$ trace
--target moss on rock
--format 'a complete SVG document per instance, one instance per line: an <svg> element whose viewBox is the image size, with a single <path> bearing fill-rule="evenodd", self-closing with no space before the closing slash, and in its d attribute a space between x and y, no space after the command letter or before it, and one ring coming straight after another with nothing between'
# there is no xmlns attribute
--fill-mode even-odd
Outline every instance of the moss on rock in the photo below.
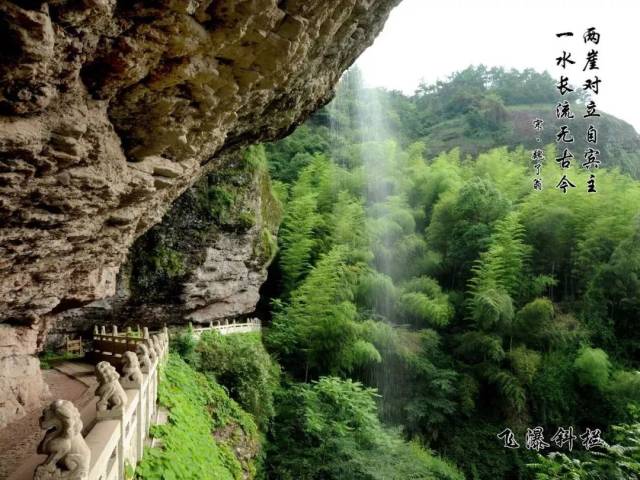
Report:
<svg viewBox="0 0 640 480"><path fill-rule="evenodd" d="M253 235L253 250L258 268L267 265L275 255L276 244L275 237L282 215L282 205L273 192L267 168L264 148L259 146L229 157L212 173L204 177L182 195L161 222L136 241L130 253L131 276L129 284L133 303L179 303L183 285L190 272L202 264L207 246L213 244L220 235L248 234Z"/></svg>

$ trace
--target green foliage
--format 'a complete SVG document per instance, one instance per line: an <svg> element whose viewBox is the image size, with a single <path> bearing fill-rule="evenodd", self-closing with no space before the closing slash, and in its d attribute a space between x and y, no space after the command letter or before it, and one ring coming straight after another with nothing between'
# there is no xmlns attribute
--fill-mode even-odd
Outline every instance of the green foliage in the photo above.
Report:
<svg viewBox="0 0 640 480"><path fill-rule="evenodd" d="M453 315L453 311L447 300L446 296L441 296L436 299L429 298L426 294L419 292L406 292L401 295L398 301L400 305L399 309L403 318L415 325L422 326L442 327L447 325Z"/></svg>
<svg viewBox="0 0 640 480"><path fill-rule="evenodd" d="M522 385L522 383L512 372L502 369L489 367L483 374L489 383L495 386L503 401L505 407L512 409L519 413L523 411L525 407L526 396L526 392Z"/></svg>
<svg viewBox="0 0 640 480"><path fill-rule="evenodd" d="M640 338L635 320L640 313L640 225L637 218L630 233L619 244L613 251L608 261L597 269L594 277L587 287L587 296L593 300L589 305L600 315L592 317L592 326L598 329L598 338L604 339L604 343L609 349L621 352L628 358L640 358Z"/></svg>
<svg viewBox="0 0 640 480"><path fill-rule="evenodd" d="M406 430L414 433L435 434L457 410L456 396L460 378L454 370L442 368L438 361L440 339L436 332L428 330L424 330L419 333L420 347L417 351L408 353L405 357L409 367L411 394L404 408L406 413Z"/></svg>
<svg viewBox="0 0 640 480"><path fill-rule="evenodd" d="M150 258L155 270L165 275L169 278L177 277L184 273L183 257L181 253L167 247L159 247Z"/></svg>
<svg viewBox="0 0 640 480"><path fill-rule="evenodd" d="M529 385L531 384L541 364L541 354L522 346L519 346L512 350L508 354L508 358L515 375L519 379L520 384Z"/></svg>
<svg viewBox="0 0 640 480"><path fill-rule="evenodd" d="M261 229L258 239L254 248L254 254L259 261L265 264L269 264L274 258L278 250L277 241L274 236L268 228L265 227Z"/></svg>
<svg viewBox="0 0 640 480"><path fill-rule="evenodd" d="M514 314L513 302L510 296L503 289L482 287L484 288L473 291L468 304L472 318L480 329L488 330L495 329L505 332L511 330L511 324Z"/></svg>
<svg viewBox="0 0 640 480"><path fill-rule="evenodd" d="M213 185L208 188L205 193L206 196L201 197L201 201L209 206L209 212L215 221L222 223L226 223L230 221L231 215L231 208L234 204L236 200L236 194L228 187Z"/></svg>
<svg viewBox="0 0 640 480"><path fill-rule="evenodd" d="M572 363L575 354L570 351L554 351L543 355L540 365L533 382L535 386L531 391L534 418L539 419L542 425L560 425L565 424L576 425L578 416L578 405L581 399L575 392L575 375Z"/></svg>
<svg viewBox="0 0 640 480"><path fill-rule="evenodd" d="M239 460L233 453L240 446L256 456L259 449L259 440L255 423L227 394L223 388L204 375L195 371L176 355L171 353L166 368L162 370L159 386L159 402L169 410L169 423L153 427L153 435L162 440L163 447L146 449L144 456L136 471L137 478L173 480L188 478L213 478L225 480L237 480L255 477L255 466L250 463L251 454ZM219 430L230 429L237 433L225 440L215 440L214 433Z"/></svg>
<svg viewBox="0 0 640 480"><path fill-rule="evenodd" d="M137 300L154 300L175 295L178 291L180 282L186 272L186 259L184 254L171 246L172 241L166 241L164 236L156 232L152 232L144 239L146 243L153 245L150 249L140 245L135 245L132 264L132 290Z"/></svg>
<svg viewBox="0 0 640 480"><path fill-rule="evenodd" d="M273 399L274 392L279 385L280 369L265 350L262 344L260 334L247 333L222 336L218 332L212 331L203 333L197 345L197 351L199 358L199 369L208 374L212 374L218 383L227 388L229 395L241 405L244 410L252 414L259 426L265 431L271 419L275 413Z"/></svg>
<svg viewBox="0 0 640 480"><path fill-rule="evenodd" d="M395 306L398 298L398 290L389 276L376 271L372 271L362 275L358 279L358 284L356 288L356 297L359 304L368 309L380 315L388 314Z"/></svg>
<svg viewBox="0 0 640 480"><path fill-rule="evenodd" d="M522 290L526 276L526 267L530 254L530 247L523 242L523 228L519 221L517 214L511 213L497 223L488 249L480 254L480 258L472 268L473 276L469 283L471 298L470 302L472 317L478 322L489 321L495 323L502 317L513 317L510 305L513 299L517 299L522 296ZM493 315L487 309L496 311ZM488 314L494 318L486 318Z"/></svg>
<svg viewBox="0 0 640 480"><path fill-rule="evenodd" d="M453 284L463 286L470 277L473 264L476 260L481 251L485 250L491 239L491 232L494 224L508 212L509 202L489 179L475 179L465 184L457 191L444 196L435 206L430 224L427 228L426 237L428 246L441 253L442 257L442 264L441 268L449 272L455 272L450 280Z"/></svg>
<svg viewBox="0 0 640 480"><path fill-rule="evenodd" d="M292 292L290 302L276 310L273 322L266 339L268 345L278 354L284 365L306 378L329 373L348 372L365 362L376 362L380 357L374 353L375 349L364 345L365 340L361 339L356 307L353 303L353 292L350 286L350 280L357 265L350 264L346 247L336 246L322 257L299 288Z"/></svg>
<svg viewBox="0 0 640 480"><path fill-rule="evenodd" d="M455 352L459 357L470 363L483 363L487 361L498 362L502 361L506 355L502 345L504 341L498 336L492 335L477 331L467 331L458 338L459 345Z"/></svg>
<svg viewBox="0 0 640 480"><path fill-rule="evenodd" d="M193 332L193 329L190 324L187 329L181 331L176 335L172 336L170 344L171 351L175 352L179 355L189 364L194 368L198 368L200 364L200 358L196 349L199 341Z"/></svg>
<svg viewBox="0 0 640 480"><path fill-rule="evenodd" d="M505 451L495 437L507 424L520 432L530 425L543 425L547 431L559 425L598 426L606 434L608 425L628 421L627 406L638 403L638 332L640 260L638 214L640 184L610 166L620 164L635 172L632 159L640 159L640 137L606 115L601 118L603 131L620 131L619 140L598 145L608 156L607 168L598 170L598 196L585 193L589 171L572 169L571 180L580 187L563 196L546 176L542 193L531 189L531 149L542 144L547 159L556 158L554 82L547 73L507 71L479 66L460 71L446 81L421 86L412 98L379 89L365 89L357 70L347 74L333 101L290 137L267 148L271 171L287 185L285 219L279 241L279 272L283 282L272 304L273 321L265 340L292 380L307 381L331 375L357 380L378 390L379 417L401 428L405 436L447 454L472 478L525 478L525 464L535 459L529 451ZM535 116L546 119L541 144L523 135ZM349 469L343 478L360 478ZM382 128L376 110L388 121Z"/></svg>
<svg viewBox="0 0 640 480"><path fill-rule="evenodd" d="M44 370L53 368L56 363L83 357L69 352L59 352L48 350L46 350L38 356L40 364L40 369Z"/></svg>
<svg viewBox="0 0 640 480"><path fill-rule="evenodd" d="M125 480L131 480L135 478L135 468L129 462L125 460L124 471L124 476Z"/></svg>
<svg viewBox="0 0 640 480"><path fill-rule="evenodd" d="M285 292L291 291L309 270L312 264L312 256L318 243L314 233L321 226L322 218L317 212L318 204L318 194L313 190L311 181L318 170L327 169L326 161L318 160L308 167L300 180L293 186L291 195L287 203L287 207L279 233L279 239L281 250L279 261L283 274L283 280Z"/></svg>
<svg viewBox="0 0 640 480"><path fill-rule="evenodd" d="M294 385L282 393L278 400L279 410L268 453L270 461L270 477L284 480L303 479L352 479L356 480L429 479L460 479L464 478L455 469L416 445L403 442L398 435L383 428L376 414L375 392L349 380L344 381L331 377L322 377L315 383Z"/></svg>
<svg viewBox="0 0 640 480"><path fill-rule="evenodd" d="M583 347L580 351L573 364L578 380L580 384L593 387L599 390L603 390L608 383L611 368L611 364L606 353L601 349L597 348Z"/></svg>
<svg viewBox="0 0 640 480"><path fill-rule="evenodd" d="M640 423L617 425L612 426L613 440L620 443L605 446L574 459L563 453L553 453L548 456L538 456L538 461L527 466L533 472L535 480L640 480Z"/></svg>
<svg viewBox="0 0 640 480"><path fill-rule="evenodd" d="M624 404L631 403L640 398L640 372L615 371L608 385L608 389L614 398L621 400Z"/></svg>
<svg viewBox="0 0 640 480"><path fill-rule="evenodd" d="M522 307L517 313L514 321L513 332L514 336L523 342L537 346L541 345L547 340L549 335L558 334L557 329L554 324L554 308L552 302L546 298L536 298Z"/></svg>
<svg viewBox="0 0 640 480"><path fill-rule="evenodd" d="M130 281L133 303L179 303L185 278L189 272L201 264L207 247L220 232L245 232L255 226L261 229L254 250L257 260L267 262L275 255L275 241L271 237L275 234L282 215L282 205L273 193L268 175L264 147L255 147L245 151L243 156L229 156L225 164L219 165L217 169L199 180L179 198L160 224L154 226L134 243L125 272ZM256 204L260 205L260 212L253 211Z"/></svg>

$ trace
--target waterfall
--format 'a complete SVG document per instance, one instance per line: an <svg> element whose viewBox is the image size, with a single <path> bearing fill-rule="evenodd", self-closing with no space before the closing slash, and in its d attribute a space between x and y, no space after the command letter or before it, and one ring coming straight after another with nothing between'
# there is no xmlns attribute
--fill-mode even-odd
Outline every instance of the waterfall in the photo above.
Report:
<svg viewBox="0 0 640 480"><path fill-rule="evenodd" d="M375 254L375 267L378 272L391 276L394 268L392 251L393 241L391 234L385 227L385 217L388 213L388 207L394 193L395 176L393 158L395 147L386 119L378 90L373 88L366 88L363 82L359 82L356 97L355 128L360 132L359 145L359 152L364 172L367 207L367 222L370 227L369 232L371 247ZM391 311L392 305L383 305L383 312L388 315Z"/></svg>
<svg viewBox="0 0 640 480"><path fill-rule="evenodd" d="M391 229L387 228L389 224L389 207L396 194L396 175L394 162L395 144L382 101L382 97L377 88L367 88L362 78L358 82L354 82L355 94L354 130L359 133L359 138L354 139L359 145L359 154L365 182L366 217L367 229L371 249L375 255L373 265L377 272L393 278L393 270L398 268L393 255L394 239ZM377 387L382 395L379 401L379 411L382 418L390 420L399 413L393 411L396 404L393 400L399 385L398 368L390 363L389 357L371 371L371 380ZM388 323L394 324L394 301L386 295L375 300L377 310Z"/></svg>
<svg viewBox="0 0 640 480"><path fill-rule="evenodd" d="M370 265L377 276L385 276L394 279L402 276L403 265L397 265L396 250L400 227L395 216L399 206L403 206L401 173L397 171L399 151L396 147L394 133L388 118L390 107L384 103L388 95L383 95L380 90L367 87L357 67L350 70L343 76L334 99L327 107L328 116L327 127L328 154L336 165L344 168L353 174L352 183L359 186L365 214L366 243L374 255ZM362 373L368 384L377 387L382 396L379 400L379 411L382 418L394 422L401 416L402 407L398 402L407 380L402 377L403 367L392 353L394 347L379 345L379 349L389 348L389 352L381 351L386 360ZM395 326L395 298L383 292L371 300L372 307L368 317Z"/></svg>
<svg viewBox="0 0 640 480"><path fill-rule="evenodd" d="M389 132L382 109L380 97L376 89L365 87L361 82L356 92L356 127L360 132L360 154L367 181L367 200L372 203L384 201L387 197L393 193L390 181L392 173L390 169L391 165L388 156L391 144Z"/></svg>

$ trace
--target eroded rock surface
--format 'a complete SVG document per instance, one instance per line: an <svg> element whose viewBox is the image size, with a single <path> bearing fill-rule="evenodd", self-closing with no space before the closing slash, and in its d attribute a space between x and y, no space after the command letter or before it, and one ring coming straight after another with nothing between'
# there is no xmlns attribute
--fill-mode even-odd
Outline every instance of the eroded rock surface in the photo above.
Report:
<svg viewBox="0 0 640 480"><path fill-rule="evenodd" d="M49 391L40 374L39 361L33 354L34 349L39 342L38 335L38 329L27 326L13 326L5 324L0 324L0 426L2 418L16 418L24 415L29 408L39 405Z"/></svg>
<svg viewBox="0 0 640 480"><path fill-rule="evenodd" d="M260 296L259 291L267 276L267 268L275 256L277 246L276 237L282 213L280 202L274 196L266 167L263 148L255 148L245 154L253 159L246 162L241 152L224 156L218 169L199 180L176 201L160 223L154 226L135 242L118 277L116 294L81 307L60 313L47 335L47 345L53 349L63 346L65 335L74 338L82 334L86 340L96 324L110 329L110 324L116 324L123 330L128 327L146 326L151 330L158 330L165 324L207 324L246 316L254 312Z"/></svg>
<svg viewBox="0 0 640 480"><path fill-rule="evenodd" d="M0 314L4 322L33 329L41 338L58 312L114 294L117 273L132 242L160 219L170 204L203 173L216 168L216 159L221 153L254 142L283 135L329 99L333 85L364 48L372 42L397 0L222 0L161 0L133 2L110 0L2 0L0 6ZM37 377L35 360L17 357L36 352L35 340L19 351L3 349L1 377L10 382L9 362L24 363L27 378ZM0 403L0 425L15 415L14 400L24 408L33 402L19 395Z"/></svg>

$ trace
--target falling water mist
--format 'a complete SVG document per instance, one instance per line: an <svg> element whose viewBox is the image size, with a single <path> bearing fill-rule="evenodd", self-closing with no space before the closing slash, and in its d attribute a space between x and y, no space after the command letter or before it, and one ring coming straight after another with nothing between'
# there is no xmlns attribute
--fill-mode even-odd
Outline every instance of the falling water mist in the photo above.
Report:
<svg viewBox="0 0 640 480"><path fill-rule="evenodd" d="M379 273L391 277L401 266L395 264L392 233L385 226L385 216L388 211L389 202L393 200L395 180L394 176L393 155L395 155L395 143L385 115L379 91L374 88L366 88L363 80L356 71L355 79L351 79L348 86L355 101L350 112L351 130L357 136L352 140L360 145L358 152L363 171L367 232L371 249L374 253L373 265ZM391 420L399 418L397 396L402 380L400 372L405 370L398 367L391 355L387 355L381 351L384 361L371 370L369 377L370 383L376 386L382 395L379 402L379 412L384 419ZM394 299L383 295L375 299L376 310L378 319L394 324Z"/></svg>

